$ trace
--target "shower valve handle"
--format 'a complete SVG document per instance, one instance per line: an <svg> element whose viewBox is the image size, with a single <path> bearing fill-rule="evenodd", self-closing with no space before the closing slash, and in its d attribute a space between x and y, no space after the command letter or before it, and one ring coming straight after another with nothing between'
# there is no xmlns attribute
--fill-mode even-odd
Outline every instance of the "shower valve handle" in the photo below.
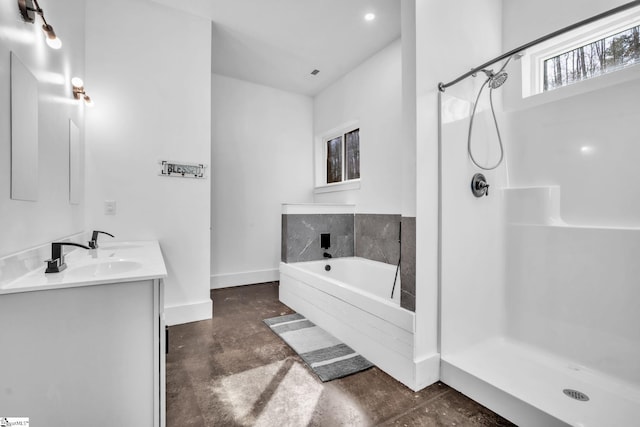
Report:
<svg viewBox="0 0 640 427"><path fill-rule="evenodd" d="M488 191L490 186L486 181L486 179L483 174L478 173L473 176L471 184L471 190L475 197L480 197L489 195Z"/></svg>
<svg viewBox="0 0 640 427"><path fill-rule="evenodd" d="M486 197L487 196L489 195L489 189L490 185L482 182L479 183L480 189L480 190L484 189L484 193Z"/></svg>

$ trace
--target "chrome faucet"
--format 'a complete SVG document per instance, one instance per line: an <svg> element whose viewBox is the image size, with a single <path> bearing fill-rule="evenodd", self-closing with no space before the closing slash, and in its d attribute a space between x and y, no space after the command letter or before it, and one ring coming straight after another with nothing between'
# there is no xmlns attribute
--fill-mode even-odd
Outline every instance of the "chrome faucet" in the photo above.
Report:
<svg viewBox="0 0 640 427"><path fill-rule="evenodd" d="M98 247L98 235L101 234L105 234L114 238L115 236L107 232L95 230L92 232L92 236L91 239L88 243L88 246L92 249L97 249Z"/></svg>
<svg viewBox="0 0 640 427"><path fill-rule="evenodd" d="M67 267L65 263L64 256L62 249L62 246L75 246L90 250L91 248L87 246L80 244L68 242L52 242L52 254L51 259L44 261L47 263L47 267L44 273L57 273L63 271Z"/></svg>

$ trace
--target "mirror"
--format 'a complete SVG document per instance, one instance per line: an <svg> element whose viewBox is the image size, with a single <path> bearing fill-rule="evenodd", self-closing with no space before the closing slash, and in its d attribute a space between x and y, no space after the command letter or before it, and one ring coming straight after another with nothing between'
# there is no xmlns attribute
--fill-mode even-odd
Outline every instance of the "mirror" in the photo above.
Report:
<svg viewBox="0 0 640 427"><path fill-rule="evenodd" d="M70 204L80 204L82 199L81 178L81 162L80 131L77 125L71 120L69 120L69 200Z"/></svg>
<svg viewBox="0 0 640 427"><path fill-rule="evenodd" d="M36 78L18 58L12 51L10 60L11 66L11 198L17 200L36 201L38 197L38 84Z"/></svg>

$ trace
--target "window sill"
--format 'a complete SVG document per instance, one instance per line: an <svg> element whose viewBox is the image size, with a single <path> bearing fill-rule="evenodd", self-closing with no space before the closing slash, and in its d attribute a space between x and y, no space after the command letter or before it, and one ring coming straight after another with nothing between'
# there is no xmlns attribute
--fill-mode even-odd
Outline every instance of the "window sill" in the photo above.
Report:
<svg viewBox="0 0 640 427"><path fill-rule="evenodd" d="M334 192L343 191L356 190L360 189L360 179L356 180L353 180L345 182L336 183L317 186L314 189L314 194L318 194Z"/></svg>

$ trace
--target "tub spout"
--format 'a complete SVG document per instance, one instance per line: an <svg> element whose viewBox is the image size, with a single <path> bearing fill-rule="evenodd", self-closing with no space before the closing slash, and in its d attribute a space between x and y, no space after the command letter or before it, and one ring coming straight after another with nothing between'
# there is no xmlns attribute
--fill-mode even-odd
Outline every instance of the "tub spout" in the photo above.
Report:
<svg viewBox="0 0 640 427"><path fill-rule="evenodd" d="M332 258L332 255L326 252L325 251L323 255L325 259L326 258L330 258L328 259Z"/></svg>

